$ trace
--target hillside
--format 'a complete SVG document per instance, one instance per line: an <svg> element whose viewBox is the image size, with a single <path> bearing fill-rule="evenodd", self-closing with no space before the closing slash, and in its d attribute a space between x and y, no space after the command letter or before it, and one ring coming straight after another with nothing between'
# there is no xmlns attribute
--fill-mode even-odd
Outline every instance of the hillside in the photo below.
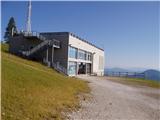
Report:
<svg viewBox="0 0 160 120"><path fill-rule="evenodd" d="M9 120L25 120L29 119L33 120L50 119L61 119L65 116L61 115L63 111L67 111L74 108L79 107L78 103L78 99L77 95L83 92L90 92L86 82L77 79L64 76L58 73L52 69L42 65L42 64L27 60L21 58L10 54L7 51L8 47L5 43L1 45L2 49L1 51L2 57L2 112L2 119Z"/></svg>
<svg viewBox="0 0 160 120"><path fill-rule="evenodd" d="M157 70L153 70L152 69L144 71L145 75L145 76L147 79L160 81L160 72Z"/></svg>

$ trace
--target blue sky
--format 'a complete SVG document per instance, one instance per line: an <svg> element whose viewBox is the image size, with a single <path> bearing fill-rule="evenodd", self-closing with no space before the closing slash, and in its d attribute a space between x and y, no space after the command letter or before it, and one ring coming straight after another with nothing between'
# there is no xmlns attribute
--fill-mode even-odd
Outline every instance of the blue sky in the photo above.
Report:
<svg viewBox="0 0 160 120"><path fill-rule="evenodd" d="M96 2L37 2L33 1L32 4L32 30L40 32L45 31L67 31L72 32L102 48L105 50L105 59L106 67L111 67L134 68L149 68L158 69L159 55L159 19L160 13L159 9L160 5L159 2ZM2 32L2 37L4 36L4 32L9 19L12 15L15 19L16 23L19 30L25 29L27 8L27 2L2 2L1 6L2 16L1 14Z"/></svg>

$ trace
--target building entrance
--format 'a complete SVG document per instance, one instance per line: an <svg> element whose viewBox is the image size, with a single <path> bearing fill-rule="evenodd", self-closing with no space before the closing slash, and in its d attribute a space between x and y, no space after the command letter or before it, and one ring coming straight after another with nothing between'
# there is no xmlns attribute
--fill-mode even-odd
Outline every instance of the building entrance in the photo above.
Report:
<svg viewBox="0 0 160 120"><path fill-rule="evenodd" d="M91 74L91 63L85 63L82 62L78 63L78 74Z"/></svg>
<svg viewBox="0 0 160 120"><path fill-rule="evenodd" d="M86 74L86 64L82 62L80 63L78 63L78 74Z"/></svg>

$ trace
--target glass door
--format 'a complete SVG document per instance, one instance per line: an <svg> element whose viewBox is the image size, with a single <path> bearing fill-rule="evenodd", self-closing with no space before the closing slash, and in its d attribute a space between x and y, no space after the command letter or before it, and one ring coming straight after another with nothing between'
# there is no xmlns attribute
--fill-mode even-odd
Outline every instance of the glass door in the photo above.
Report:
<svg viewBox="0 0 160 120"><path fill-rule="evenodd" d="M71 75L76 75L76 70L77 66L76 68L76 62L69 62L68 74Z"/></svg>

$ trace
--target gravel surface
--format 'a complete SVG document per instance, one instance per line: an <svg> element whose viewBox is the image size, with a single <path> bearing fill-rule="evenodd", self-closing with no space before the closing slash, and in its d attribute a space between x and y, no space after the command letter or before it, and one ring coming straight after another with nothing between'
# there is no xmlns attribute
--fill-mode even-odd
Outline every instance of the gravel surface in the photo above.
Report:
<svg viewBox="0 0 160 120"><path fill-rule="evenodd" d="M81 108L77 111L73 112L68 115L68 119L73 120L160 120L160 102L158 98L159 98L160 94L160 89L158 89L147 87L138 87L130 86L115 82L107 80L107 78L105 77L100 77L82 76L78 76L81 78L85 80L89 81L89 85L91 89L91 99L83 100L81 102Z"/></svg>

